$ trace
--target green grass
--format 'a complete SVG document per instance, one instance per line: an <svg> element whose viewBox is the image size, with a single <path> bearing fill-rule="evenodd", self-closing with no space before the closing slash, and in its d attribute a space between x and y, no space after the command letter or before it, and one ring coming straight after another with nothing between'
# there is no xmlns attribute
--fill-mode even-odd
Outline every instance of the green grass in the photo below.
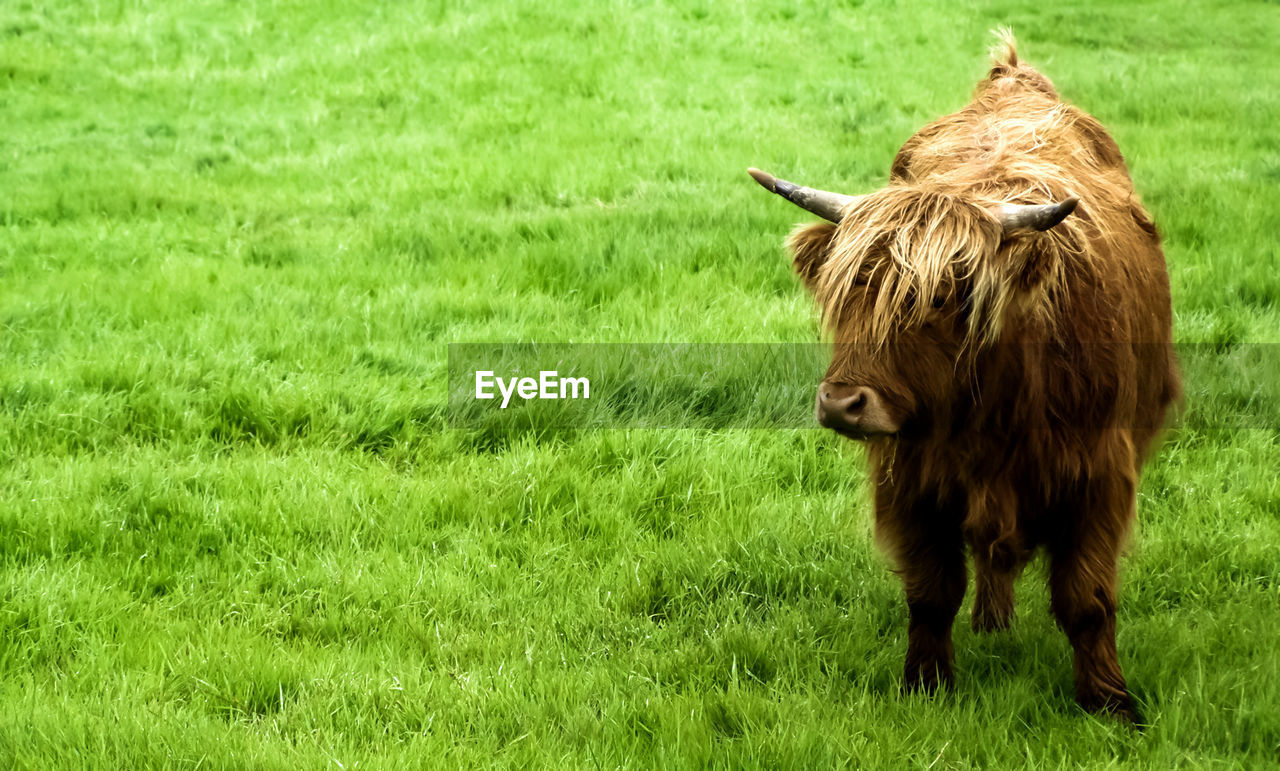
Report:
<svg viewBox="0 0 1280 771"><path fill-rule="evenodd" d="M445 427L448 342L814 342L816 317L778 245L800 213L763 193L742 173L749 164L850 193L882 184L893 152L920 125L963 104L984 67L989 28L1012 25L1026 57L1113 131L1166 238L1180 342L1280 343L1280 66L1280 6L1261 3L865 3L669 4L41 3L13 0L0 6L0 766L33 768L526 766L811 768L824 766L1252 768L1280 764L1280 441L1276 429L1176 431L1147 469L1120 608L1120 658L1152 727L1142 735L1080 713L1071 701L1070 649L1049 618L1041 569L1022 579L1015 631L979 638L957 623L958 690L935 700L898 696L906 617L897 581L872 545L860 449L818 430L616 430L481 436Z"/></svg>

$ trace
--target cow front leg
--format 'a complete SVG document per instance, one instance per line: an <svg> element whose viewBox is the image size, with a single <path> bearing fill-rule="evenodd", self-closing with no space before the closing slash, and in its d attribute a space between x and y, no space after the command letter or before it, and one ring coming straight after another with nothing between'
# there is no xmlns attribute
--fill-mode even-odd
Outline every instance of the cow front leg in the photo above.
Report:
<svg viewBox="0 0 1280 771"><path fill-rule="evenodd" d="M1116 645L1116 591L1119 554L1125 532L1132 515L1133 485L1121 482L1104 483L1095 488L1070 535L1052 549L1050 583L1052 611L1059 625L1067 635L1073 649L1075 692L1078 703L1087 711L1112 713L1123 720L1135 723L1141 722L1120 667Z"/></svg>
<svg viewBox="0 0 1280 771"><path fill-rule="evenodd" d="M1122 719L1136 723L1140 721L1120 667L1115 639L1116 626L1115 561L1091 561L1078 554L1054 560L1051 584L1053 613L1071 643L1073 654L1076 701L1087 711L1113 713Z"/></svg>
<svg viewBox="0 0 1280 771"><path fill-rule="evenodd" d="M962 539L957 537L948 541L927 541L918 543L901 557L900 572L904 583L909 614L908 645L904 670L904 689L909 692L920 690L932 694L942 683L949 686L954 683L952 626L963 599L967 580Z"/></svg>

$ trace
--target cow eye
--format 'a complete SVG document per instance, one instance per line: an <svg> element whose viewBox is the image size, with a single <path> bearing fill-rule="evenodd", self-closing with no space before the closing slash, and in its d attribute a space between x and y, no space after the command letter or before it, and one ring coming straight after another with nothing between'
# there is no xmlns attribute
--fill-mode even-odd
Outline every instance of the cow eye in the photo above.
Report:
<svg viewBox="0 0 1280 771"><path fill-rule="evenodd" d="M946 301L944 297L938 296L933 298L931 305L933 309L938 310L942 309L945 305Z"/></svg>

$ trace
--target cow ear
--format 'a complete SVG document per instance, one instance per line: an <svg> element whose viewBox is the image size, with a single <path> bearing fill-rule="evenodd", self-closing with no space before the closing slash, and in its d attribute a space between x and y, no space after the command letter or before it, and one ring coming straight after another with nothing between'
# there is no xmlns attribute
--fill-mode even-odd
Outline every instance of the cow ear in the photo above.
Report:
<svg viewBox="0 0 1280 771"><path fill-rule="evenodd" d="M823 221L799 226L793 230L787 240L787 248L792 252L794 270L804 283L806 287L812 291L820 269L829 255L831 242L837 226Z"/></svg>
<svg viewBox="0 0 1280 771"><path fill-rule="evenodd" d="M1049 246L1044 240L1025 238L1005 239L1000 248L997 263L1004 266L1003 271L1008 278L1011 287L1016 291L1023 292L1033 290L1053 272L1056 267L1054 263L1060 254Z"/></svg>
<svg viewBox="0 0 1280 771"><path fill-rule="evenodd" d="M1036 288L1056 267L1054 263L1060 256L1060 252L1050 247L1051 238L1038 237L1057 226L1077 209L1079 198L1069 197L1059 202L1041 205L1004 204L993 212L1002 227L998 264L1002 264L1014 290L1029 291Z"/></svg>

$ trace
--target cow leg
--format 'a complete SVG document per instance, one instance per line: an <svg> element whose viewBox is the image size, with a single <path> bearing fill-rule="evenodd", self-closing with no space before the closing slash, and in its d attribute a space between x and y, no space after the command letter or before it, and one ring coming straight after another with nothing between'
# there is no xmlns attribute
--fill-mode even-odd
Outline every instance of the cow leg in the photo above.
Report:
<svg viewBox="0 0 1280 771"><path fill-rule="evenodd" d="M929 538L922 532L922 537L902 553L900 572L905 586L909 615L908 646L904 671L904 689L909 692L919 690L931 693L941 684L950 685L954 682L953 663L952 625L962 601L967 581L963 543L957 532L951 539Z"/></svg>
<svg viewBox="0 0 1280 771"><path fill-rule="evenodd" d="M1011 626L1014 614L1014 583L1017 572L1014 568L998 564L987 554L983 554L980 549L974 549L976 595L971 618L972 629L979 632L989 632L1007 629Z"/></svg>
<svg viewBox="0 0 1280 771"><path fill-rule="evenodd" d="M963 531L974 555L976 592L971 621L974 631L993 631L1008 628L1012 622L1014 607L1014 580L1027 555L1017 525L1017 500L1006 480L998 479L969 489Z"/></svg>
<svg viewBox="0 0 1280 771"><path fill-rule="evenodd" d="M1064 630L1073 648L1076 700L1087 711L1112 713L1123 720L1138 723L1140 719L1127 688L1119 663L1115 639L1116 623L1116 592L1118 557L1133 505L1133 484L1116 480L1103 484L1105 494L1088 496L1091 510L1080 511L1074 535L1051 549L1051 574L1050 581L1052 610L1060 627Z"/></svg>
<svg viewBox="0 0 1280 771"><path fill-rule="evenodd" d="M937 490L922 492L901 480L919 479L918 458L906 452L887 456L894 461L891 469L878 447L870 450L875 487L875 521L877 538L892 556L904 585L909 615L908 638L903 685L905 691L934 692L940 684L952 684L954 652L951 637L952 626L965 592L967 580L963 537L964 499L954 495L945 495Z"/></svg>

